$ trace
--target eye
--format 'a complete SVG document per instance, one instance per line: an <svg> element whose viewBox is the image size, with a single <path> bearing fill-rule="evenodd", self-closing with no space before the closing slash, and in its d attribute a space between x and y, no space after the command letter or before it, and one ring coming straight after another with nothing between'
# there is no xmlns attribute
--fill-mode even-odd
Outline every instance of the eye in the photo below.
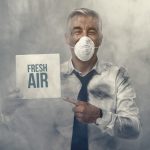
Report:
<svg viewBox="0 0 150 150"><path fill-rule="evenodd" d="M73 35L79 35L83 32L80 30L73 30L72 34L73 32Z"/></svg>
<svg viewBox="0 0 150 150"><path fill-rule="evenodd" d="M94 30L89 30L88 33L88 35L96 35L98 33Z"/></svg>

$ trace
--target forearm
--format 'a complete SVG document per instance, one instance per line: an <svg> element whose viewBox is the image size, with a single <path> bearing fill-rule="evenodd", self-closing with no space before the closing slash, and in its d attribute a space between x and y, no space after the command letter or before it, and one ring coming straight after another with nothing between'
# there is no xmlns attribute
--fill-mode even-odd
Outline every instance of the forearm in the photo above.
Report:
<svg viewBox="0 0 150 150"><path fill-rule="evenodd" d="M132 119L132 117L130 118L118 116L118 118L117 116L115 121L114 128L114 134L119 137L124 138L137 138L139 136L140 130L140 126L139 119L138 119L134 117Z"/></svg>
<svg viewBox="0 0 150 150"><path fill-rule="evenodd" d="M125 138L135 138L139 136L140 130L140 129L139 110L136 104L136 94L131 82L131 80L126 70L127 69L121 68L119 70L116 82L116 98L117 102L116 109L116 118L114 124L114 134L120 137Z"/></svg>
<svg viewBox="0 0 150 150"><path fill-rule="evenodd" d="M104 132L106 132L112 136L117 136L121 138L137 138L139 136L140 130L140 123L139 119L137 115L133 116L128 116L124 117L123 115L117 114L103 110L103 117L98 120L97 122L97 126Z"/></svg>

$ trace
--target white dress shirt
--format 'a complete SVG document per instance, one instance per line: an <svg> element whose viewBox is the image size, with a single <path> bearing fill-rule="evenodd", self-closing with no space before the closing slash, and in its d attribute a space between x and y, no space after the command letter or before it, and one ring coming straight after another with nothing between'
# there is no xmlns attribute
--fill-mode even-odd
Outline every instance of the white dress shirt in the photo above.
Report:
<svg viewBox="0 0 150 150"><path fill-rule="evenodd" d="M97 73L91 80L88 85L89 103L94 105L97 107L102 109L103 113L103 117L97 119L96 124L93 123L89 124L89 150L93 150L91 149L97 150L96 147L100 149L109 149L108 141L112 141L117 144L116 138L120 137L123 138L134 138L138 137L140 130L139 111L136 105L135 101L136 95L134 90L131 84L131 82L126 70L122 67L118 67L107 63L101 64L98 61L95 66L91 69L95 69ZM73 73L74 68L72 64L71 60L68 61L61 65L62 87L62 93L63 97L70 97L76 99L81 87L81 84L79 80ZM62 135L67 133L70 139L72 134L73 116L74 114L70 112L67 112L67 108L64 108L64 113L69 116L71 114L68 126L66 125L63 129ZM61 125L59 130L61 133ZM115 150L117 149L115 145L114 147ZM90 144L93 145L95 146L90 146ZM97 142L97 147L96 145Z"/></svg>
<svg viewBox="0 0 150 150"><path fill-rule="evenodd" d="M88 85L89 102L97 107L102 109L103 113L103 117L96 120L98 125L94 123L88 123L88 130L89 150L115 150L119 149L118 145L119 137L124 138L134 138L138 137L140 130L139 111L136 105L135 100L136 95L130 81L130 79L125 69L105 63L106 64L100 64L98 61L95 66L91 69L95 69L97 73L91 80ZM74 114L72 110L74 105L64 101L62 99L58 99L48 100L42 99L40 100L25 100L25 104L20 107L18 106L17 110L12 114L10 118L1 114L1 118L0 131L0 148L4 148L8 150L42 150L40 149L49 150L70 150L72 133L73 122ZM81 88L81 84L78 78L72 73L75 68L73 66L70 60L61 65L61 77L62 93L62 97L70 97L76 99ZM1 90L4 90L10 87L14 88L15 74L11 74L11 80L7 79L7 84L2 86Z"/></svg>

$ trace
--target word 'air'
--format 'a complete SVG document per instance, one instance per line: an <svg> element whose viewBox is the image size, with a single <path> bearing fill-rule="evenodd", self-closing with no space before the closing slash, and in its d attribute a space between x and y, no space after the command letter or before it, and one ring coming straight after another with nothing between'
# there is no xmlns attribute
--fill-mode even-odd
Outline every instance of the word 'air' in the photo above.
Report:
<svg viewBox="0 0 150 150"><path fill-rule="evenodd" d="M48 86L48 76L47 71L48 67L47 69L47 64L30 64L28 65L27 66L27 71L29 76L28 77L28 88L47 88Z"/></svg>

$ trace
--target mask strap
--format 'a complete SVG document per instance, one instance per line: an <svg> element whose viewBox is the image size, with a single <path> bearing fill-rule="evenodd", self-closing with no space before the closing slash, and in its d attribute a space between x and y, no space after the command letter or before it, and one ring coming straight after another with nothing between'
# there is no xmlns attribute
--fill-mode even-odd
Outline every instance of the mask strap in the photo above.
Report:
<svg viewBox="0 0 150 150"><path fill-rule="evenodd" d="M70 46L70 48L74 48L75 47ZM96 48L100 48L98 47L93 47Z"/></svg>
<svg viewBox="0 0 150 150"><path fill-rule="evenodd" d="M70 48L75 48L71 46L70 46Z"/></svg>

